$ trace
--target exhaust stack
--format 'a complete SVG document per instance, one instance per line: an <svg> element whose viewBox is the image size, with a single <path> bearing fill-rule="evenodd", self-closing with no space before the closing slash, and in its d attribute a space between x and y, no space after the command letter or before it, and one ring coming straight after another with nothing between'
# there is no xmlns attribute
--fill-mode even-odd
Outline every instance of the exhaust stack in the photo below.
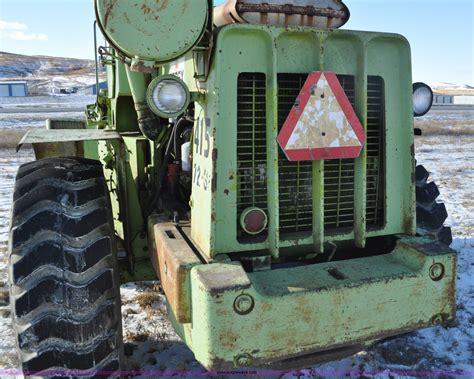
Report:
<svg viewBox="0 0 474 379"><path fill-rule="evenodd" d="M349 10L345 4L340 0L293 0L290 5L287 0L229 0L224 4L214 8L214 23L217 27L235 23L241 23L260 24L282 26L302 26L318 28L340 28L349 20L350 14Z"/></svg>

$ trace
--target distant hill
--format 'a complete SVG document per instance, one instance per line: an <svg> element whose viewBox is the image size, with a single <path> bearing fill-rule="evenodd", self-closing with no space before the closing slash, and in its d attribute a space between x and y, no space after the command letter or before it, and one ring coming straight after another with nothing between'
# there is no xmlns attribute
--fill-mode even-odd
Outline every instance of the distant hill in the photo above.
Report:
<svg viewBox="0 0 474 379"><path fill-rule="evenodd" d="M62 88L68 89L76 87L81 88L95 83L95 64L93 60L57 57L43 56L29 56L4 52L0 52L0 81L9 80L24 80L28 81L29 93L33 95L43 95L55 92ZM436 94L457 95L470 95L474 96L474 87L467 85L458 85L450 83L434 83L431 86ZM105 80L105 76L101 74L101 80Z"/></svg>
<svg viewBox="0 0 474 379"><path fill-rule="evenodd" d="M450 83L435 83L431 85L431 86L435 94L462 96L474 96L474 87L467 85L458 85Z"/></svg>
<svg viewBox="0 0 474 379"><path fill-rule="evenodd" d="M95 83L95 62L92 60L43 56L29 56L4 52L0 52L0 81L9 80L24 80L28 81L29 93L35 95L42 95L54 92L61 88L84 87Z"/></svg>

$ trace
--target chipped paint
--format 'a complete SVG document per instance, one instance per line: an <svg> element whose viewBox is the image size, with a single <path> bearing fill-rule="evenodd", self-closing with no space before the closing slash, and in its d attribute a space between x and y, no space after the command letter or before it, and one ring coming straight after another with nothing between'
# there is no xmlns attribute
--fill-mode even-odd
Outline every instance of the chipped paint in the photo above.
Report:
<svg viewBox="0 0 474 379"><path fill-rule="evenodd" d="M202 264L201 260L196 256L179 231L173 224L163 222L163 220L151 218L149 228L151 241L148 245L157 247L149 251L154 268L160 279L161 285L165 293L168 302L177 320L181 323L187 323L191 321L191 308L190 275L191 269L196 266Z"/></svg>
<svg viewBox="0 0 474 379"><path fill-rule="evenodd" d="M355 158L359 156L364 145L366 138L363 128L334 73L313 72L308 78L278 137L278 141L290 161L348 158Z"/></svg>
<svg viewBox="0 0 474 379"><path fill-rule="evenodd" d="M162 63L171 61L184 55L198 43L204 34L208 25L209 11L209 4L207 0L174 0L171 4L170 0L138 0L133 2L112 0L95 0L97 19L105 37L115 49L130 59L136 59L144 61L154 61Z"/></svg>
<svg viewBox="0 0 474 379"><path fill-rule="evenodd" d="M200 265L191 269L192 319L200 321L188 325L192 332L193 339L182 337L195 353L198 361L208 369L215 370L231 368L235 365L235 357L244 354L252 354L254 367L278 364L289 367L299 368L304 360L310 358L307 364L332 358L337 349L344 356L351 347L371 344L377 340L425 327L431 326L433 318L442 315L441 322L445 323L454 318L455 309L450 301L454 294L456 256L455 252L438 244L436 248L429 240L401 237L394 251L387 255L347 261L321 263L294 268L247 273L238 262ZM234 312L235 302L239 296L251 296L256 302L251 312L243 316ZM438 281L436 291L429 290L434 284L428 273L434 259L446 267L446 275ZM345 276L336 278L329 273L335 268ZM418 301L422 295L426 301Z"/></svg>
<svg viewBox="0 0 474 379"><path fill-rule="evenodd" d="M301 0L296 4L292 4L286 0L259 1L239 0L228 0L225 4L215 7L214 12L214 23L218 26L235 23L243 23L273 25L286 26L302 26L322 28L338 28L342 26L349 20L350 14L348 9L342 1L338 0L327 0L323 2L312 0Z"/></svg>

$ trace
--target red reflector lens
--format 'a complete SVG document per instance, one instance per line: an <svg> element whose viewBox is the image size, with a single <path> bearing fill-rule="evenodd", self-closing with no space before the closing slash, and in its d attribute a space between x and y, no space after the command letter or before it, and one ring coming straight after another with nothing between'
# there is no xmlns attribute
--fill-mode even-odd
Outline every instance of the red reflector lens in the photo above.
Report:
<svg viewBox="0 0 474 379"><path fill-rule="evenodd" d="M249 234L255 235L260 233L264 231L267 225L268 220L267 216L263 210L259 208L249 208L244 211L241 216L241 226L244 231Z"/></svg>

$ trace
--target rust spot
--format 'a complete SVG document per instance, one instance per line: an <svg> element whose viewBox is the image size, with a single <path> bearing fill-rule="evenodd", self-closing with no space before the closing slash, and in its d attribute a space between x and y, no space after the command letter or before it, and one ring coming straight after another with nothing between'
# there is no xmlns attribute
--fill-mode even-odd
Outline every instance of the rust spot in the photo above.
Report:
<svg viewBox="0 0 474 379"><path fill-rule="evenodd" d="M213 192L214 194L217 190L217 173L214 173L212 180L211 187L212 194Z"/></svg>
<svg viewBox="0 0 474 379"><path fill-rule="evenodd" d="M106 3L106 10L104 20L104 28L106 29L110 17L117 2L117 0L111 0Z"/></svg>
<svg viewBox="0 0 474 379"><path fill-rule="evenodd" d="M224 194L228 196L230 193L231 192L227 189L225 189L224 192Z"/></svg>
<svg viewBox="0 0 474 379"><path fill-rule="evenodd" d="M215 147L212 152L212 159L214 162L217 161L218 155L218 151Z"/></svg>
<svg viewBox="0 0 474 379"><path fill-rule="evenodd" d="M273 4L263 3L259 4L237 3L237 11L240 13L261 13L263 18L265 14L272 13L284 14L287 16L298 14L298 15L326 17L330 18L343 19L347 18L346 12L327 8L318 8L311 6L300 6L289 4ZM285 21L285 25L287 25L288 21Z"/></svg>
<svg viewBox="0 0 474 379"><path fill-rule="evenodd" d="M455 280L450 280L446 296L447 296L447 302L449 306L449 310L450 314L447 317L447 319L454 319L456 314L456 289ZM454 261L452 265L451 277L455 279L457 275L456 271L457 263L457 259L455 255L454 257Z"/></svg>
<svg viewBox="0 0 474 379"><path fill-rule="evenodd" d="M159 274L161 284L167 298L169 304L177 319L181 323L187 323L191 321L191 299L189 290L190 286L190 282L189 273L193 267L202 264L199 258L195 255L193 251L181 234L172 224L166 223L160 223L159 220L157 226L150 225L156 249L151 251L151 260L156 272Z"/></svg>
<svg viewBox="0 0 474 379"><path fill-rule="evenodd" d="M128 18L128 14L125 13L124 16L125 19L128 24L131 24L131 21L129 17Z"/></svg>
<svg viewBox="0 0 474 379"><path fill-rule="evenodd" d="M238 348L237 342L239 336L231 332L227 331L225 332L227 333L219 335L219 339L223 347L228 349L231 350Z"/></svg>
<svg viewBox="0 0 474 379"><path fill-rule="evenodd" d="M161 11L166 8L168 7L168 0L156 0L156 3L159 4L161 3L161 6L157 7L157 11ZM183 6L183 14L185 13L187 6L186 2Z"/></svg>
<svg viewBox="0 0 474 379"><path fill-rule="evenodd" d="M134 61L131 65L130 68L132 71L139 72L147 74L151 74L155 71L154 67L146 66L144 62L139 60L138 61Z"/></svg>
<svg viewBox="0 0 474 379"><path fill-rule="evenodd" d="M143 4L141 8L144 14L146 15L150 13L151 13L151 9L148 5L144 4Z"/></svg>
<svg viewBox="0 0 474 379"><path fill-rule="evenodd" d="M211 215L211 220L214 224L217 220L216 212L212 212Z"/></svg>

